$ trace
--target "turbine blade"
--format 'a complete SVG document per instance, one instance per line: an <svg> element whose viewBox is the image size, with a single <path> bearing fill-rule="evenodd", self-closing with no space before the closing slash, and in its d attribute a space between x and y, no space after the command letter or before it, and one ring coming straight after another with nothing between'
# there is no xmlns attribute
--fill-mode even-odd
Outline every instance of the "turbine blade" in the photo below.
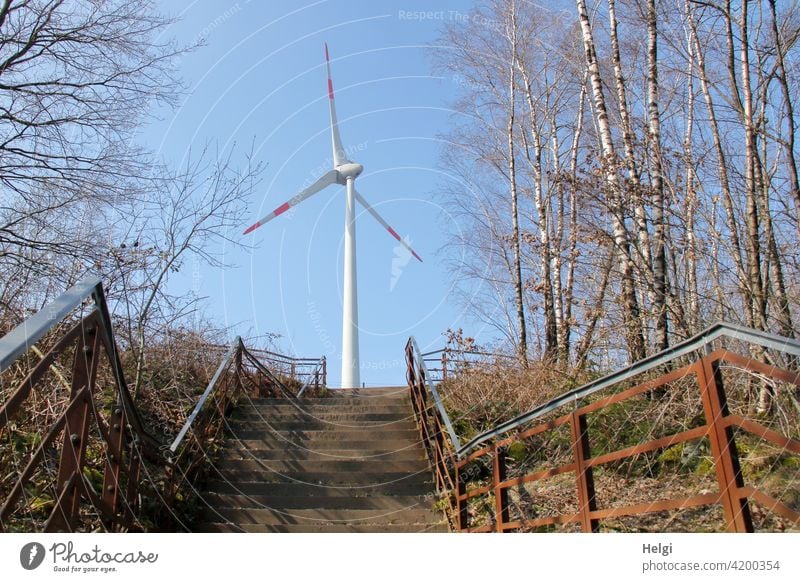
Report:
<svg viewBox="0 0 800 582"><path fill-rule="evenodd" d="M421 258L398 234L380 215L355 189L354 192L355 196L358 201L383 227L415 257L418 261L422 262Z"/></svg>
<svg viewBox="0 0 800 582"><path fill-rule="evenodd" d="M335 107L334 94L328 47L327 43L325 43L325 50L328 88L331 128L332 144L334 168L348 162L341 140L339 132L337 115Z"/></svg>
<svg viewBox="0 0 800 582"><path fill-rule="evenodd" d="M319 191L332 184L337 183L339 173L335 170L331 170L325 174L313 184L299 193L295 196L255 223L245 230L243 234L247 234L288 210L291 207L295 206Z"/></svg>

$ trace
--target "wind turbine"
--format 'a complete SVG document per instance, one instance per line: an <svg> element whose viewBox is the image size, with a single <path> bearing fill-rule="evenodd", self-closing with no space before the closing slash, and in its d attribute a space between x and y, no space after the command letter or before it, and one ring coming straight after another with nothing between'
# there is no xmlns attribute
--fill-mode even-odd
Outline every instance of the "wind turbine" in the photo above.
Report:
<svg viewBox="0 0 800 582"><path fill-rule="evenodd" d="M358 329L355 208L355 201L359 202L383 227L418 260L422 262L420 257L358 192L355 187L355 180L363 171L363 166L348 159L341 141L336 113L328 47L326 42L325 49L333 158L333 169L325 174L313 184L262 218L243 232L247 234L329 186L335 184L346 186L344 246L342 360L341 388L360 388L360 375Z"/></svg>

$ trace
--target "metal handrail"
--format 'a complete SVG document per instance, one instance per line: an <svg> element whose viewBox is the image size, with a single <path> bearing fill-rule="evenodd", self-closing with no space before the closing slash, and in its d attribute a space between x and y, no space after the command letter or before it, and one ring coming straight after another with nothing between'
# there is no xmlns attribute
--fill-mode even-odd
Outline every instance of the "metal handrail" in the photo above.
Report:
<svg viewBox="0 0 800 582"><path fill-rule="evenodd" d="M309 375L308 379L301 388L296 395L296 398L301 398L306 389L310 386L312 379L318 379L318 375L322 370L325 365L326 361L325 355L317 361L317 364Z"/></svg>
<svg viewBox="0 0 800 582"><path fill-rule="evenodd" d="M488 352L473 350L460 350L448 348L439 348L441 349L434 350L420 354L424 358L431 360L433 359L428 357L444 353L455 353L459 354L481 356L511 359L516 359L517 356L495 352Z"/></svg>
<svg viewBox="0 0 800 582"><path fill-rule="evenodd" d="M312 364L317 362L319 358L309 357L297 357L279 353L264 349L250 348L249 351L255 355L263 355L267 356L271 359L282 361L286 363L302 363ZM225 344L208 344L204 347L211 350L227 350L229 346ZM243 343L246 338L242 338Z"/></svg>
<svg viewBox="0 0 800 582"><path fill-rule="evenodd" d="M281 356L265 350L250 350L246 348L241 337L237 336L224 354L217 369L203 393L198 400L193 410L169 448L170 453L174 454L188 433L196 419L201 412L207 400L216 387L225 369L229 366L239 350L243 353L252 355L251 351L257 354L265 353ZM302 387L296 396L291 394L277 378L254 357L252 363L264 373L268 373L278 385L286 396L300 398L318 372L324 367L326 360L324 356L316 360L317 365L309 375L309 379ZM309 357L302 360L314 361ZM219 349L225 346L212 346Z"/></svg>
<svg viewBox="0 0 800 582"><path fill-rule="evenodd" d="M275 382L280 384L284 391L288 392L278 376L286 376L301 383L305 379L312 381L316 378L320 360L325 360L325 355L318 358L289 356L264 349L250 348L244 347L245 338L241 338L243 348L245 353L256 367L260 366L263 373L265 365L269 368ZM229 345L209 344L204 347L213 354L218 352L222 354L227 353ZM325 376L325 370L323 365L323 379Z"/></svg>
<svg viewBox="0 0 800 582"><path fill-rule="evenodd" d="M216 386L223 372L230 364L242 342L241 338L237 336L222 359L215 373L182 428L169 448L169 451L174 454L186 435L205 404L209 396Z"/></svg>
<svg viewBox="0 0 800 582"><path fill-rule="evenodd" d="M254 354L269 356L272 359L284 361L290 363L292 362L297 363L305 363L310 364L316 362L317 358L308 358L291 356L274 352L264 349L251 349L250 351Z"/></svg>
<svg viewBox="0 0 800 582"><path fill-rule="evenodd" d="M692 337L669 348L624 368L565 393L552 400L476 436L460 447L456 446L456 453L460 457L482 444L532 421L560 407L577 401L610 386L653 369L674 359L701 349L721 337L726 337L747 342L795 356L800 356L800 342L794 339L754 330L726 322L718 322Z"/></svg>
<svg viewBox="0 0 800 582"><path fill-rule="evenodd" d="M91 298L94 304L92 308L98 315L101 326L109 341L108 347L112 371L120 391L120 395L131 416L130 420L147 444L145 451L152 460L158 460L156 453L159 447L158 441L145 428L139 412L127 387L117 349L114 333L102 283L98 277L91 277L80 281L56 298L51 303L25 320L0 339L0 374L9 367L66 317L69 313L82 305L85 300Z"/></svg>
<svg viewBox="0 0 800 582"><path fill-rule="evenodd" d="M243 377L259 391L293 396L279 378L245 348L240 337L235 340L171 446L163 445L148 432L127 385L102 284L96 277L79 282L0 339L0 372L7 370L39 342L58 331L60 336L39 359L0 408L0 431L13 419L36 385L66 348L75 345L69 404L53 423L5 499L0 499L0 532L4 531L3 521L13 514L34 472L43 463L51 445L64 433L55 490L60 492L44 530L71 530L78 517L79 504L88 500L103 520L127 529L133 528L139 503L140 471L146 470L141 461L150 460L164 468L166 480L155 482L150 472L144 478L155 487L157 496L174 517L172 509L182 484L198 475L207 454L206 444L215 440L226 424L224 418L236 392L243 390ZM97 494L82 472L85 464L88 439L81 435L89 434L92 423L106 449L102 492ZM115 383L116 403L105 419L93 399L100 357L108 362ZM243 373L242 356L246 357L256 371ZM235 359L236 374L225 374ZM188 444L190 431L197 436L197 443ZM61 333L60 326L69 323L67 332ZM325 366L323 360L304 359ZM212 408L208 403L215 400L217 407ZM265 375L267 383L258 383ZM121 485L121 475L128 481ZM300 363L302 359L289 358Z"/></svg>
<svg viewBox="0 0 800 582"><path fill-rule="evenodd" d="M39 311L21 323L0 339L0 372L4 371L17 360L19 356L26 352L69 313L81 305L87 298L92 297L95 301L96 309L98 305L97 291L99 287L102 297L102 288L100 278L90 278L79 282L59 296L44 309Z"/></svg>
<svg viewBox="0 0 800 582"><path fill-rule="evenodd" d="M413 335L409 340L413 347L418 364L425 378L428 389L433 396L436 408L445 425L452 443L456 450L460 450L459 441L448 414L443 404L438 391L430 378L426 364L422 354Z"/></svg>
<svg viewBox="0 0 800 582"><path fill-rule="evenodd" d="M12 515L34 473L44 463L49 463L45 454L52 447L59 457L57 474L51 473L58 496L44 526L45 531L72 531L83 501L87 500L104 523L128 529L136 525L135 508L139 507L139 478L143 459L165 466L159 442L147 430L126 383L102 284L99 279L93 278L79 282L0 339L0 368L4 371L76 312L78 316L39 359L0 408L0 429L16 416L36 385L65 349L75 345L69 400L65 410L54 420L0 506L0 532L4 531L3 522ZM96 428L95 436L106 448L102 492L96 492L83 473L91 426ZM116 403L104 419L94 398L99 364L104 355L114 378ZM94 303L85 314L82 306L90 297ZM63 432L63 444L59 451L55 444ZM120 479L124 475L128 484L122 487Z"/></svg>

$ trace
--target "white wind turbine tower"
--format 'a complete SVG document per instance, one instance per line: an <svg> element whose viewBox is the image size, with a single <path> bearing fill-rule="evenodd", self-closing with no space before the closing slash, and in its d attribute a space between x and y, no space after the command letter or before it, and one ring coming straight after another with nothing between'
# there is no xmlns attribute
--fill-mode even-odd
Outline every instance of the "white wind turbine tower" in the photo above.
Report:
<svg viewBox="0 0 800 582"><path fill-rule="evenodd" d="M355 180L363 172L363 165L348 160L341 141L335 107L328 48L325 44L333 157L333 169L325 174L311 186L302 191L248 228L243 234L249 233L330 185L337 184L346 186L346 203L344 245L342 362L341 388L356 388L360 386L360 378L358 326L355 211L356 200L401 244L421 262L420 257L355 189Z"/></svg>

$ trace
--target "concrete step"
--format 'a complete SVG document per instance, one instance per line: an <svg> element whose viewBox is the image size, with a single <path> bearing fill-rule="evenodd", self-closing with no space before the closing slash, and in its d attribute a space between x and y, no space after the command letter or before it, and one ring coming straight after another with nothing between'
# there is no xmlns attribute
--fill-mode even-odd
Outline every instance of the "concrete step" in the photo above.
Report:
<svg viewBox="0 0 800 582"><path fill-rule="evenodd" d="M289 445L275 448L262 448L268 445L262 441L244 441L242 445L235 441L226 443L220 454L221 458L233 458L294 461L303 460L332 461L338 460L415 461L428 462L423 448L415 443L407 444L406 448L397 450L361 449L342 449L332 448L316 450L308 450Z"/></svg>
<svg viewBox="0 0 800 582"><path fill-rule="evenodd" d="M349 509L396 511L407 509L416 509L439 512L433 508L436 497L432 495L417 496L409 495L381 495L352 497L348 496L275 496L247 495L204 493L203 497L206 503L217 508L239 508L260 509L264 508L291 509L312 509L321 508L342 510Z"/></svg>
<svg viewBox="0 0 800 582"><path fill-rule="evenodd" d="M328 393L334 398L339 397L359 397L363 398L378 397L388 397L400 395L408 396L409 390L408 385L399 386L372 388L366 388L344 389L338 388L329 389Z"/></svg>
<svg viewBox="0 0 800 582"><path fill-rule="evenodd" d="M297 524L289 525L285 524L275 525L251 524L203 523L197 528L197 532L216 533L424 533L445 533L449 531L446 524L424 525L404 525L386 524L380 525L358 526L340 524L324 525Z"/></svg>
<svg viewBox="0 0 800 582"><path fill-rule="evenodd" d="M253 496L263 496L290 497L294 496L315 497L348 497L355 498L373 496L423 496L435 490L434 484L430 483L401 481L378 484L370 484L357 486L312 484L305 482L289 482L273 483L261 481L242 481L234 483L219 479L210 479L207 484L206 491L219 494L229 494Z"/></svg>
<svg viewBox="0 0 800 582"><path fill-rule="evenodd" d="M413 413L411 402L399 399L363 401L354 399L334 399L311 404L288 401L268 400L243 401L238 407L238 411L252 411L256 410L267 412L305 411L319 414L326 413Z"/></svg>
<svg viewBox="0 0 800 582"><path fill-rule="evenodd" d="M237 438L242 442L246 443L251 450L282 450L290 452L300 450L316 451L339 450L344 449L381 451L387 453L410 450L423 451L420 444L407 438L401 439L386 439L364 440L338 439L333 438L327 439L306 439L287 436L280 433L272 435L268 437L248 431L229 436L227 441L231 442Z"/></svg>
<svg viewBox="0 0 800 582"><path fill-rule="evenodd" d="M298 420L283 420L279 416L266 419L231 419L228 423L229 430L235 433L243 431L274 431L295 433L300 432L328 432L335 431L341 433L359 433L363 435L377 432L394 431L417 431L416 423L406 419L400 419L390 422L360 423L353 421L346 422L341 424L332 422L323 422L312 419Z"/></svg>
<svg viewBox="0 0 800 582"><path fill-rule="evenodd" d="M307 410L317 410L324 411L364 409L366 410L386 408L395 411L406 409L412 409L412 402L410 397L404 398L396 398L333 398L306 400L268 398L246 399L239 402L239 409L265 408Z"/></svg>
<svg viewBox="0 0 800 582"><path fill-rule="evenodd" d="M252 398L248 400L257 405L283 405L287 404L305 406L328 406L361 404L365 405L386 404L410 403L410 394L407 387L399 390L369 394L340 391L336 391L332 396L295 399L277 398Z"/></svg>
<svg viewBox="0 0 800 582"><path fill-rule="evenodd" d="M433 479L412 411L408 389L404 387L336 391L326 398L311 398L298 401L286 399L256 399L239 406L231 420L223 450L211 467L202 498L207 505L196 531L295 532L397 532L448 531L443 515L434 508L435 500Z"/></svg>
<svg viewBox="0 0 800 582"><path fill-rule="evenodd" d="M360 525L382 525L386 524L409 525L432 525L441 522L441 517L430 510L410 509L395 510L333 509L324 508L283 510L264 508L258 509L236 508L211 508L204 512L204 521L217 522L231 522L238 525L247 524L274 525L317 525L334 524L355 526Z"/></svg>
<svg viewBox="0 0 800 582"><path fill-rule="evenodd" d="M355 460L292 460L282 459L274 460L243 458L226 455L213 462L213 466L220 470L233 471L268 471L300 473L312 472L325 473L357 473L378 474L387 472L392 473L405 473L414 474L428 471L429 467L427 462L420 460L397 461L389 459Z"/></svg>
<svg viewBox="0 0 800 582"><path fill-rule="evenodd" d="M416 424L413 415L405 412L379 412L321 411L305 411L293 409L288 409L276 412L266 412L250 409L252 410L239 410L234 413L230 420L240 422L268 422L272 425L275 421L286 422L296 422L300 423L311 422L331 424L338 426L354 424L360 426L368 424L377 425L382 425L405 421Z"/></svg>
<svg viewBox="0 0 800 582"><path fill-rule="evenodd" d="M377 486L390 483L401 483L427 485L431 480L431 474L427 467L418 473L398 472L376 472L372 473L360 472L289 471L253 470L243 470L221 469L211 466L209 472L209 476L218 477L236 483L247 481L267 483L298 483L321 484L331 486Z"/></svg>
<svg viewBox="0 0 800 582"><path fill-rule="evenodd" d="M263 426L258 429L252 428L237 428L234 424L228 432L241 440L262 440L267 439L296 442L315 443L325 441L333 441L339 443L343 443L352 441L381 443L381 448L384 448L383 442L399 441L407 443L416 442L418 435L417 429L385 429L375 430L350 428L337 430L333 429L272 431ZM352 448L361 448L361 445Z"/></svg>

